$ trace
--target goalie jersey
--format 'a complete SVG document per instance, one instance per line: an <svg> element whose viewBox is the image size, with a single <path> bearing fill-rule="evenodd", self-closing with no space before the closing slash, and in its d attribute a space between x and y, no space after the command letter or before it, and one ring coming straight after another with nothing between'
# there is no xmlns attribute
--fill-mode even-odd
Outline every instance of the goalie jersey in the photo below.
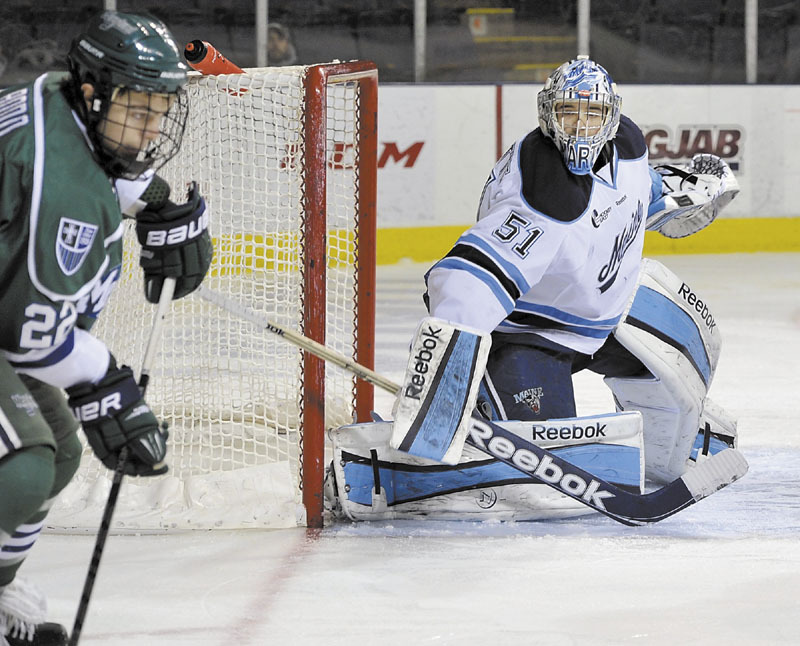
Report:
<svg viewBox="0 0 800 646"><path fill-rule="evenodd" d="M655 188L649 170L646 145L640 129L623 115L615 138L608 143L602 157L605 164L587 175L570 174L554 144L537 128L515 143L495 165L484 187L479 206L478 221L460 237L449 253L428 272L426 300L431 315L486 332L523 333L532 332L581 353L591 354L599 348L621 318L636 286L642 253L647 212Z"/></svg>

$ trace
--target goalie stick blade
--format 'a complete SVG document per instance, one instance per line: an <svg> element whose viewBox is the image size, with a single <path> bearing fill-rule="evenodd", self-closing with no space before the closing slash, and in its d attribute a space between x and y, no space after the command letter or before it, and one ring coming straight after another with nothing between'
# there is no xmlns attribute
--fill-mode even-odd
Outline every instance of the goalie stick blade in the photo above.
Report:
<svg viewBox="0 0 800 646"><path fill-rule="evenodd" d="M742 454L731 447L697 464L678 479L655 491L639 497L640 501L635 502L636 509L632 503L630 510L622 510L626 518L636 524L658 522L697 502L741 478L748 472L748 465Z"/></svg>
<svg viewBox="0 0 800 646"><path fill-rule="evenodd" d="M533 478L623 524L634 526L663 520L743 476L747 470L747 462L735 449L728 449L696 465L691 472L655 491L648 494L636 494L605 481L525 439L514 434L487 420L473 418L473 425L467 438L467 443Z"/></svg>
<svg viewBox="0 0 800 646"><path fill-rule="evenodd" d="M744 476L748 470L749 466L743 455L736 449L730 448L722 451L699 463L681 477L696 502L701 500Z"/></svg>

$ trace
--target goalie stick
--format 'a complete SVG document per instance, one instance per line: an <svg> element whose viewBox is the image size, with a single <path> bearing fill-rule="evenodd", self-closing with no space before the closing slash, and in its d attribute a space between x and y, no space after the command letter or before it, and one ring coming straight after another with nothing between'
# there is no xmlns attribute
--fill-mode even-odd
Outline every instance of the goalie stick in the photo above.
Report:
<svg viewBox="0 0 800 646"><path fill-rule="evenodd" d="M599 478L527 440L509 432L490 421L475 414L466 443L522 472L535 482L545 484L621 523L632 526L660 521L699 501L742 477L749 469L746 460L735 448L726 449L697 464L682 476L655 491L645 494L633 493ZM196 292L203 299L285 339L304 350L338 366L392 394L396 394L401 389L399 385L321 344L270 321L251 309L202 285Z"/></svg>

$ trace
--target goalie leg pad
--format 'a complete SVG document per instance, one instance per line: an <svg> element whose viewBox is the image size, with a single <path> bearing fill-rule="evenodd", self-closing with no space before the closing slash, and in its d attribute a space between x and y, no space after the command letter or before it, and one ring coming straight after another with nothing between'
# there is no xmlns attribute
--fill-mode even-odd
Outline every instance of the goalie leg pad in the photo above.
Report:
<svg viewBox="0 0 800 646"><path fill-rule="evenodd" d="M334 450L334 461L326 482L326 503L343 517L354 520L418 519L422 517L439 520L534 520L590 514L591 509L546 485L533 481L511 467L470 446L466 446L459 464L451 466L398 451L389 446L392 421L345 426L330 432ZM508 421L499 423L509 430L552 450L575 464L619 485L641 492L644 484L641 416L635 412L536 422Z"/></svg>
<svg viewBox="0 0 800 646"><path fill-rule="evenodd" d="M705 398L716 368L721 348L721 336L710 308L693 290L657 261L645 259L640 275L638 287L626 318L614 331L615 338L645 365L652 375L646 378L606 378L605 382L612 389L619 410L639 410L644 418L646 475L659 483L672 481L686 471L698 431Z"/></svg>
<svg viewBox="0 0 800 646"><path fill-rule="evenodd" d="M457 462L461 454L477 398L480 380L484 372L491 341L490 335L427 316L419 325L413 340L404 380L393 409L394 425L391 446L416 456L453 464Z"/></svg>

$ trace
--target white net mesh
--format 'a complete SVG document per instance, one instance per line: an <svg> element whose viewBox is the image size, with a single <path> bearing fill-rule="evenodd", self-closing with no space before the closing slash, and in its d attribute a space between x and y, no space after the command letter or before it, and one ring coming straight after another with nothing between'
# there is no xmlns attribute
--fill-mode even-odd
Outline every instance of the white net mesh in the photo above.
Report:
<svg viewBox="0 0 800 646"><path fill-rule="evenodd" d="M115 515L114 529L135 531L190 528L281 527L305 522L301 503L302 473L303 400L315 394L303 391L303 352L283 340L192 295L172 303L154 363L146 399L158 416L170 424L169 474L156 478L125 479ZM181 153L159 172L172 185L172 201L181 202L187 181L196 180L208 205L215 257L205 285L247 306L283 327L304 333L303 301L320 296L307 294L303 260L307 235L303 199L310 173L304 166L305 67L248 70L245 76L193 77L189 83L190 113ZM326 346L353 358L358 325L356 318L358 170L358 84L346 82L327 85L327 233ZM94 329L121 362L139 370L156 308L144 300L138 249L132 226L126 236L122 279ZM49 516L48 525L55 529L97 528L110 482L109 474L86 448L80 470ZM352 376L329 364L325 379L325 427L347 424L353 419L354 381Z"/></svg>

